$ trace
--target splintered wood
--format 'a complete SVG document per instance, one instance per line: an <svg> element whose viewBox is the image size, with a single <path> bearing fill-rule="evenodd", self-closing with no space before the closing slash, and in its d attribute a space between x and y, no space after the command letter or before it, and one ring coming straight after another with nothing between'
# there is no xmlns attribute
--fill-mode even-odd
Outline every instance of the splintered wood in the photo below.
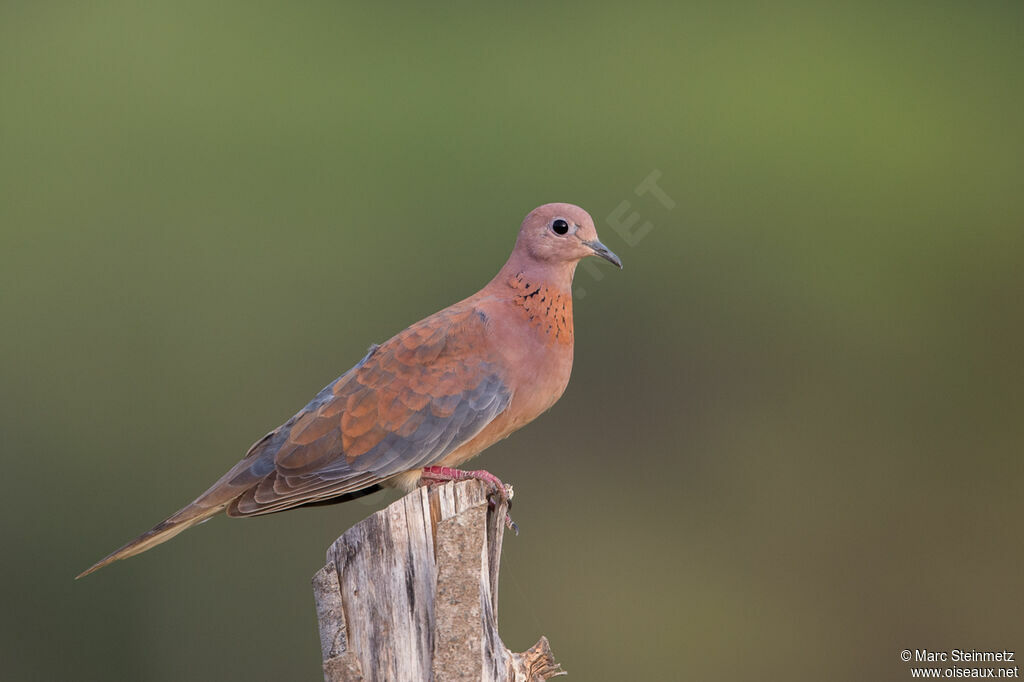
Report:
<svg viewBox="0 0 1024 682"><path fill-rule="evenodd" d="M564 673L556 662L545 637L525 653L511 653L500 640L497 625L499 568L506 507L489 510L485 484L476 480L418 489L349 529L327 550L327 565L313 577L326 682L438 681L538 682Z"/></svg>

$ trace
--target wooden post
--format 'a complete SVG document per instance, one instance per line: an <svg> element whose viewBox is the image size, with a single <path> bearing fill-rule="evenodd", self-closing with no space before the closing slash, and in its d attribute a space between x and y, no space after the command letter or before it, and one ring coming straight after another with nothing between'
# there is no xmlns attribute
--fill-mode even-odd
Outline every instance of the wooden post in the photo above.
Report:
<svg viewBox="0 0 1024 682"><path fill-rule="evenodd" d="M412 680L514 682L538 682L564 673L555 661L545 637L521 655L509 651L500 640L497 627L498 577L506 508L489 509L485 485L477 480L417 489L346 531L327 551L327 564L313 578L326 682Z"/></svg>

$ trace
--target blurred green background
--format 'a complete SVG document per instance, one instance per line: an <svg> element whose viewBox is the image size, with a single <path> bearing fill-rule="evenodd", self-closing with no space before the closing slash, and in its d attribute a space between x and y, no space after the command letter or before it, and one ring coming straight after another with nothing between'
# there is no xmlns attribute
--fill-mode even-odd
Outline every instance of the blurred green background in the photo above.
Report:
<svg viewBox="0 0 1024 682"><path fill-rule="evenodd" d="M515 516L524 532L504 545L501 631L507 646L522 651L544 633L573 680L910 679L901 648L1023 650L1024 386L1024 6L1014 2L716 3L363 4L258 2L44 3L5 0L0 7L0 428L4 468L1 657L9 680L316 680L320 657L309 581L334 537L393 497L240 521L217 519L141 556L74 583L76 572L186 503L375 343L485 284L504 261L524 213L546 201L571 201L592 211L603 240L626 262L622 273L601 265L578 272L576 367L567 394L549 414L475 461L517 485ZM653 229L631 246L608 218L623 202ZM654 170L674 208L634 190Z"/></svg>

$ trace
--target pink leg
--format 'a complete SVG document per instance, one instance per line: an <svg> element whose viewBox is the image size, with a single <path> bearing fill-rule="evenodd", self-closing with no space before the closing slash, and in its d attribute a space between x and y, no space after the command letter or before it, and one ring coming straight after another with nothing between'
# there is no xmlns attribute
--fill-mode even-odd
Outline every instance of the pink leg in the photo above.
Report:
<svg viewBox="0 0 1024 682"><path fill-rule="evenodd" d="M421 485L432 485L451 481L480 480L490 484L500 497L501 501L511 507L512 489L511 485L507 486L500 481L496 476L485 470L475 470L469 471L440 466L430 466L422 468ZM506 512L506 527L514 531L518 536L518 527Z"/></svg>

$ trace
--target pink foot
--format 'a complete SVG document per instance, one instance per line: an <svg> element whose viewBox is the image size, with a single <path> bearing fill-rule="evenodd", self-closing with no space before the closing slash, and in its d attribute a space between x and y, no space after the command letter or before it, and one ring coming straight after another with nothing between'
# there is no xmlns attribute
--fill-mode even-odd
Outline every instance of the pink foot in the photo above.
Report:
<svg viewBox="0 0 1024 682"><path fill-rule="evenodd" d="M440 466L429 466L422 469L421 484L432 485L451 481L480 480L490 484L501 500L510 509L513 495L512 486L503 484L496 476L485 470L477 470L469 471ZM518 527L506 511L505 519L506 527L514 531L518 535Z"/></svg>

